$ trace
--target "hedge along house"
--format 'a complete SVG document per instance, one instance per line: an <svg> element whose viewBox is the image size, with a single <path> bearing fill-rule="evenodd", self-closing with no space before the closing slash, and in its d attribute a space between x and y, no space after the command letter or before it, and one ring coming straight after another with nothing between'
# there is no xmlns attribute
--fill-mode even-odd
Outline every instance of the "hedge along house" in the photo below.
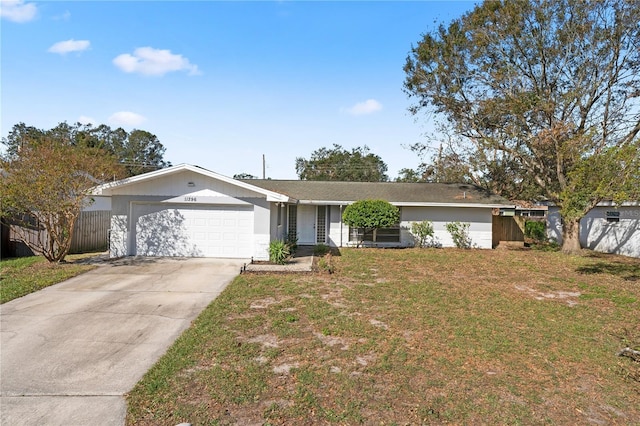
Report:
<svg viewBox="0 0 640 426"><path fill-rule="evenodd" d="M492 248L492 208L514 207L504 199L487 193L472 185L421 183L383 183L253 180L236 180L196 166L182 164L95 187L94 194L111 197L110 256L115 257L132 255L155 256L180 256L267 259L270 240L296 238L299 245L325 244L336 247L355 245L359 230L351 229L341 221L342 212L347 205L362 199L384 199L400 208L402 217L398 226L378 231L375 246L412 246L414 241L408 229L413 221L431 220L434 225L436 238L442 246L452 246L453 242L445 229L445 223L457 221L470 223L470 235L476 247Z"/></svg>

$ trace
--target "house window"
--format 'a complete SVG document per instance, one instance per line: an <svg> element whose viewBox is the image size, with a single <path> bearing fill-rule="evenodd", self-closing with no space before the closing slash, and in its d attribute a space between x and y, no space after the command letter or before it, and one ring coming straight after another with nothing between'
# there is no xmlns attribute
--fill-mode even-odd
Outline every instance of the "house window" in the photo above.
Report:
<svg viewBox="0 0 640 426"><path fill-rule="evenodd" d="M620 221L620 212L618 211L606 211L606 221L610 223L615 223Z"/></svg>
<svg viewBox="0 0 640 426"><path fill-rule="evenodd" d="M297 205L289 205L288 216L288 239L291 241L297 241Z"/></svg>
<svg viewBox="0 0 640 426"><path fill-rule="evenodd" d="M392 227L384 228L380 228L376 230L367 230L366 232L361 228L355 228L349 227L349 241L356 242L358 241L384 243L400 243L400 223L398 223Z"/></svg>
<svg viewBox="0 0 640 426"><path fill-rule="evenodd" d="M327 206L318 206L317 209L316 239L317 243L326 243L326 228Z"/></svg>
<svg viewBox="0 0 640 426"><path fill-rule="evenodd" d="M355 241L373 242L384 243L396 243L400 242L400 229L399 225L394 227L384 228L380 228L376 230L367 230L366 232L361 228L349 228L349 241Z"/></svg>

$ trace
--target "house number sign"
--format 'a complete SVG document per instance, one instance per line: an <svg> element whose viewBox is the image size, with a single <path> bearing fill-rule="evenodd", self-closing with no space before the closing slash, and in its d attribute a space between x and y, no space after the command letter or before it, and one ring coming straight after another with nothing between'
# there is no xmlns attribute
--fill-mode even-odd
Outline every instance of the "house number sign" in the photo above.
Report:
<svg viewBox="0 0 640 426"><path fill-rule="evenodd" d="M185 202L195 202L197 201L197 197L193 196L185 196L184 199Z"/></svg>

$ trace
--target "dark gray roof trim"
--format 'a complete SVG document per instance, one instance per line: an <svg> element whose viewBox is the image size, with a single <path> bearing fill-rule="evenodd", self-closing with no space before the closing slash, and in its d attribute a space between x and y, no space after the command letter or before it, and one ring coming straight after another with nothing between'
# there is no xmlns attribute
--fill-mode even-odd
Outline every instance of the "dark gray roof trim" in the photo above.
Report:
<svg viewBox="0 0 640 426"><path fill-rule="evenodd" d="M455 204L513 206L510 202L502 197L490 193L476 186L467 184L417 183L381 182L348 182L326 181L277 180L247 179L242 181L256 186L291 197L303 203L316 202L322 202L328 204L348 203L365 199L383 199L394 204Z"/></svg>

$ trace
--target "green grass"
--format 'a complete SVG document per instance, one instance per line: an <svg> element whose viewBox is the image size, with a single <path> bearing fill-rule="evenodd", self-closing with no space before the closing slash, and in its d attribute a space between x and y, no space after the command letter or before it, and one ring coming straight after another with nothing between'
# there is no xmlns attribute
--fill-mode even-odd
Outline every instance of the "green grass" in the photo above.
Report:
<svg viewBox="0 0 640 426"><path fill-rule="evenodd" d="M94 266L83 264L74 263L75 261L91 255L92 254L85 254L81 255L73 255L67 256L67 263L50 264L42 256L35 256L9 259L0 261L0 303L4 303L31 293L73 277L94 268Z"/></svg>
<svg viewBox="0 0 640 426"><path fill-rule="evenodd" d="M333 257L334 274L286 275L241 275L213 302L128 396L128 424L154 425L197 424L557 424L640 424L640 368L632 360L615 356L618 350L628 345L640 349L640 282L635 279L640 261L612 256L567 256L555 252L427 249L392 250L352 249Z"/></svg>

